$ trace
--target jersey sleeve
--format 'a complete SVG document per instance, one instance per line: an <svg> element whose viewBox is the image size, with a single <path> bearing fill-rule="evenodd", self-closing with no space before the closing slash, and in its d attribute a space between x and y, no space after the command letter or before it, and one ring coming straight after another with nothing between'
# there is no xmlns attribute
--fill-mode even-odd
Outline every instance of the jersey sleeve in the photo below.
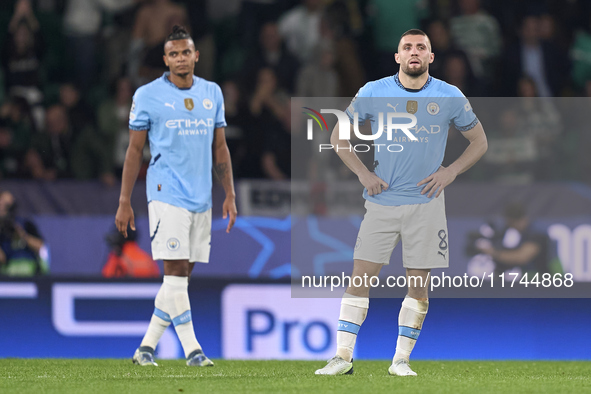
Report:
<svg viewBox="0 0 591 394"><path fill-rule="evenodd" d="M145 92L141 88L136 91L134 96L130 112L129 119L129 129L139 131L144 130L150 130L151 122L148 111L148 105Z"/></svg>
<svg viewBox="0 0 591 394"><path fill-rule="evenodd" d="M479 120L474 113L469 101L460 91L461 96L456 98L452 98L453 103L456 108L454 108L453 115L451 120L454 124L457 130L463 132L470 130L478 124Z"/></svg>
<svg viewBox="0 0 591 394"><path fill-rule="evenodd" d="M371 97L371 90L369 84L365 84L357 93L351 102L346 111L345 111L350 120L352 125L354 121L354 113L358 113L358 120L359 125L363 125L367 119L371 117L371 114L369 109L370 103L368 99L359 99L366 97Z"/></svg>
<svg viewBox="0 0 591 394"><path fill-rule="evenodd" d="M216 87L215 91L216 103L215 127L216 128L226 127L227 125L225 118L225 109L223 95L220 87L216 83L215 87Z"/></svg>

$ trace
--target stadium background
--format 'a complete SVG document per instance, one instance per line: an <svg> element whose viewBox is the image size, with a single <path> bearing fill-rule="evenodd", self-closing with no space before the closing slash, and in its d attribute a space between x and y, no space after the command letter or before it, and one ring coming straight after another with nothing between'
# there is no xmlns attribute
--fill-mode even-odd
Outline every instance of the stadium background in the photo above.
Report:
<svg viewBox="0 0 591 394"><path fill-rule="evenodd" d="M338 233L324 234L309 223L291 235L289 163L289 97L339 96L352 97L364 82L395 73L393 55L401 32L420 26L431 36L437 61L430 73L460 87L468 97L563 97L583 120L591 91L591 7L587 1L371 1L176 1L42 0L27 2L5 1L0 5L2 64L0 99L0 189L12 191L19 205L18 213L35 221L49 248L49 274L26 278L3 276L0 283L0 309L4 323L0 329L0 357L129 357L145 330L159 279L103 278L101 272L110 250L104 238L110 231L117 204L128 113L134 88L162 74L161 41L174 23L189 25L201 55L196 74L219 83L225 94L228 125L227 132L237 185L240 218L231 235L225 235L219 214L223 193L217 185L214 189L214 223L211 264L196 267L190 289L197 336L211 357L242 358L329 358L334 351L334 329L339 299L291 300L289 286L290 236L310 237L315 243L310 259L335 251L330 237L352 246L355 235L354 219ZM591 175L590 136L583 127L558 127L542 114L540 127L485 127L492 147L515 147L510 156L492 148L481 162L457 179L447 194L451 242L456 244L457 270L464 272L471 258L464 252L468 233L487 221L499 219L505 205L517 198L527 202L528 213L539 231L546 232L554 225L563 226L561 239L552 238L565 272L577 270L577 282L591 282ZM496 299L433 299L426 327L413 355L418 359L589 359L589 306L585 299ZM389 358L394 353L398 299L376 299L359 338L356 358ZM134 194L139 246L149 251L144 184L139 180ZM181 349L170 329L158 351L160 357L179 358ZM457 156L464 146L457 133L450 132L446 162ZM555 337L564 331L566 321L573 346L563 346ZM285 111L275 113L265 102L269 99L284 106ZM353 252L340 250L336 261L344 264Z"/></svg>

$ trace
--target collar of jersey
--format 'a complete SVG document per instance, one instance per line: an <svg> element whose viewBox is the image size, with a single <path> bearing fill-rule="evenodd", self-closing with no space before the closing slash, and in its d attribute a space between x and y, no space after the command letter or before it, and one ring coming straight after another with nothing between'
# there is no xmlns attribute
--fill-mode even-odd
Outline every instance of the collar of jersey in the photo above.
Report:
<svg viewBox="0 0 591 394"><path fill-rule="evenodd" d="M398 76L398 72L394 75L394 79L397 85L402 89L409 92L416 93L421 91L427 88L431 82L433 77L429 76L428 79L424 85L419 89L411 89L404 87L404 86L400 81Z"/></svg>
<svg viewBox="0 0 591 394"><path fill-rule="evenodd" d="M171 72L164 72L162 78L165 82L166 83L175 88L179 90L189 90L193 87L194 87L197 82L197 77L195 76L193 76L193 85L192 83L191 87L185 88L180 88L170 81L168 77L170 73Z"/></svg>

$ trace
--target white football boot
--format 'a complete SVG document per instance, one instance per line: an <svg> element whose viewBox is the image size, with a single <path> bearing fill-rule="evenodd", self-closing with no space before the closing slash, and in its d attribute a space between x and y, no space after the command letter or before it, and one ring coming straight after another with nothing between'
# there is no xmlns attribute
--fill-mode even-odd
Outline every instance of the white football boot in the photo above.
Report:
<svg viewBox="0 0 591 394"><path fill-rule="evenodd" d="M138 365L145 366L159 366L154 360L154 356L153 349L146 347L139 347L135 352L132 358L133 363Z"/></svg>
<svg viewBox="0 0 591 394"><path fill-rule="evenodd" d="M346 361L338 355L330 359L325 367L322 368L315 371L315 375L336 375L353 374L353 366L352 359L350 363Z"/></svg>
<svg viewBox="0 0 591 394"><path fill-rule="evenodd" d="M388 372L390 375L403 376L417 376L417 373L416 373L410 368L409 361L405 359L400 359L395 362L389 367Z"/></svg>

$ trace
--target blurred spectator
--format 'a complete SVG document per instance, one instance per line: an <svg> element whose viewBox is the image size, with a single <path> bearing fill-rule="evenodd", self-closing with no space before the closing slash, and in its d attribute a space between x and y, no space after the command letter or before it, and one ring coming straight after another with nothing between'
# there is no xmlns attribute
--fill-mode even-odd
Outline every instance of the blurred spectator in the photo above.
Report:
<svg viewBox="0 0 591 394"><path fill-rule="evenodd" d="M473 75L467 56L464 51L461 50L454 46L451 40L449 28L442 20L433 20L427 27L426 31L430 39L434 55L434 61L429 66L429 74L434 77L439 79L443 79L447 82L452 83L444 79L444 66L448 57L451 56L459 56L465 58L465 63L466 71L469 75ZM466 96L470 96L468 94L464 93Z"/></svg>
<svg viewBox="0 0 591 394"><path fill-rule="evenodd" d="M295 56L287 51L282 41L277 24L273 22L269 22L262 26L260 33L258 49L252 53L245 63L245 77L244 86L249 90L253 90L255 86L258 73L262 68L271 68L277 76L279 87L291 93L295 90L295 82L299 64Z"/></svg>
<svg viewBox="0 0 591 394"><path fill-rule="evenodd" d="M576 87L582 90L585 88L586 81L591 80L591 32L589 31L591 28L591 18L586 30L581 30L576 33L575 38L570 51L570 55L573 62L572 77L574 83Z"/></svg>
<svg viewBox="0 0 591 394"><path fill-rule="evenodd" d="M183 0L187 10L188 19L190 23L191 36L194 41L196 49L200 52L199 61L195 66L194 74L207 80L213 80L215 71L216 49L216 45L211 25L212 21L207 0ZM214 0L209 3L217 3Z"/></svg>
<svg viewBox="0 0 591 394"><path fill-rule="evenodd" d="M337 1L327 8L321 20L320 28L321 38L320 44L327 50L332 50L334 58L334 68L338 77L338 88L336 96L343 97L353 97L357 92L365 83L365 74L356 44L350 36L350 29L347 24L347 10L345 5L341 2ZM326 98L329 94L323 94Z"/></svg>
<svg viewBox="0 0 591 394"><path fill-rule="evenodd" d="M8 25L8 32L5 43L2 47L2 64L7 92L12 96L24 97L34 109L36 126L40 127L43 121L43 110L41 106L43 99L41 77L41 68L44 51L44 45L38 22L33 13L29 0L17 0L15 7L15 11Z"/></svg>
<svg viewBox="0 0 591 394"><path fill-rule="evenodd" d="M320 21L322 13L322 0L302 0L302 4L292 9L284 14L279 21L279 30L287 45L288 50L303 63L310 59L313 51L319 41L320 35Z"/></svg>
<svg viewBox="0 0 591 394"><path fill-rule="evenodd" d="M538 96L535 83L532 78L525 76L520 79L518 83L519 86L518 91L520 97L517 108L520 121L522 124L521 129L529 139L535 142L536 148L538 155L535 175L537 180L546 180L555 178L556 162L555 160L559 151L557 142L563 131L561 123L560 115L553 103L552 98L535 98Z"/></svg>
<svg viewBox="0 0 591 394"><path fill-rule="evenodd" d="M446 82L459 88L466 97L477 97L482 95L482 91L478 82L471 73L471 69L465 56L460 53L451 53L445 58L445 62L443 65L443 80Z"/></svg>
<svg viewBox="0 0 591 394"><path fill-rule="evenodd" d="M78 179L93 179L100 178L103 183L108 186L114 185L115 178L112 172L112 153L109 136L100 133L100 126L97 128L94 110L80 97L80 93L73 84L65 84L60 87L60 102L67 111L69 140L71 141L71 151L65 156L69 162L70 175Z"/></svg>
<svg viewBox="0 0 591 394"><path fill-rule="evenodd" d="M111 187L115 185L116 178L112 170L112 166L111 155L108 149L107 141L92 127L87 127L82 132L75 140L71 150L70 161L70 166L73 176L79 180L86 180L99 179L104 186Z"/></svg>
<svg viewBox="0 0 591 394"><path fill-rule="evenodd" d="M14 196L8 191L2 191L0 194L0 275L16 277L27 277L49 273L48 253L41 235L33 222L17 216L16 211L17 205Z"/></svg>
<svg viewBox="0 0 591 394"><path fill-rule="evenodd" d="M70 125L75 136L85 128L91 126L95 123L95 118L93 109L91 108L81 96L80 91L71 83L66 83L61 85L59 91L59 96L60 104L62 104L67 111Z"/></svg>
<svg viewBox="0 0 591 394"><path fill-rule="evenodd" d="M297 85L296 96L301 97L336 97L339 93L338 75L334 68L335 58L333 48L329 45L321 45L317 47L316 52L312 58L305 67L301 69L297 79Z"/></svg>
<svg viewBox="0 0 591 394"><path fill-rule="evenodd" d="M160 76L166 69L163 59L164 49L163 51L164 41L171 32L174 25L188 26L188 16L185 7L167 0L152 0L140 8L133 28L131 49L130 50L129 72L133 82L137 86L147 83Z"/></svg>
<svg viewBox="0 0 591 394"><path fill-rule="evenodd" d="M17 152L12 148L13 142L14 132L3 119L0 119L0 179L7 177L13 177L17 175L19 164L19 157Z"/></svg>
<svg viewBox="0 0 591 394"><path fill-rule="evenodd" d="M127 71L129 59L129 51L131 44L133 27L137 12L145 0L135 0L133 6L128 7L113 14L105 14L103 25L100 33L101 41L100 56L101 72L100 79L103 84L110 84Z"/></svg>
<svg viewBox="0 0 591 394"><path fill-rule="evenodd" d="M497 59L501 53L502 45L502 39L501 34L497 20L485 11L481 9L479 0L459 0L461 15L451 19L450 24L450 29L453 40L459 48L466 52L469 58L472 69L476 77L480 79L488 79L489 84L495 68Z"/></svg>
<svg viewBox="0 0 591 394"><path fill-rule="evenodd" d="M4 121L14 132L14 137L11 146L14 149L20 152L24 152L29 146L31 137L35 131L35 126L33 121L30 107L27 101L21 97L17 97L5 102L0 108L0 119Z"/></svg>
<svg viewBox="0 0 591 394"><path fill-rule="evenodd" d="M246 7L246 3L250 2L247 0L225 0L222 2L215 0L207 0L207 8L210 21L216 23L222 20L238 20L240 12ZM262 0L262 3L270 4L278 2L276 1ZM254 0L255 4L258 0Z"/></svg>
<svg viewBox="0 0 591 394"><path fill-rule="evenodd" d="M29 105L25 99L21 97L16 97L0 106L0 177L15 177L20 175L20 164L25 153L30 146L31 137L34 131L34 126Z"/></svg>
<svg viewBox="0 0 591 394"><path fill-rule="evenodd" d="M247 127L250 123L249 111L243 98L243 95L237 83L231 80L227 80L222 85L222 90L224 98L225 115L227 125L225 129L225 134L232 161L233 173L235 177L241 177L246 173L244 167L244 162L247 155L247 144L246 139L251 138L247 131Z"/></svg>
<svg viewBox="0 0 591 394"><path fill-rule="evenodd" d="M364 31L364 16L361 10L362 6L365 6L364 2L343 0L325 1L326 6L323 17L328 19L331 29L335 30L335 34L339 36L343 35L349 37L360 37Z"/></svg>
<svg viewBox="0 0 591 394"><path fill-rule="evenodd" d="M129 114L132 103L133 89L131 85L131 81L127 78L120 78L114 84L114 89L112 89L112 97L102 102L99 107L97 114L99 136L105 141L105 145L110 162L117 174L121 174L129 141ZM149 159L149 150L146 145L147 154Z"/></svg>
<svg viewBox="0 0 591 394"><path fill-rule="evenodd" d="M69 54L69 60L73 68L72 72L76 83L83 91L87 91L90 86L97 81L98 71L97 65L98 63L97 52L99 35L98 34L102 26L104 13L115 13L130 7L135 3L143 0L68 0L66 6L64 20L64 31L67 42L67 47Z"/></svg>
<svg viewBox="0 0 591 394"><path fill-rule="evenodd" d="M128 227L128 237L126 238L115 228L112 232L108 233L105 238L110 250L107 261L102 270L103 277L108 278L155 278L160 277L161 273L157 264L148 253L141 249L137 243L137 232Z"/></svg>
<svg viewBox="0 0 591 394"><path fill-rule="evenodd" d="M501 115L499 125L494 126L488 134L488 150L485 156L483 157L485 166L489 169L487 179L498 181L521 183L526 183L534 180L534 168L539 156L536 145L535 140L525 133L521 128L522 124L515 110L506 110Z"/></svg>
<svg viewBox="0 0 591 394"><path fill-rule="evenodd" d="M544 13L539 16L539 38L544 42L552 43L555 47L564 48L568 47L568 39L564 36L563 31L558 29L557 26L556 20L553 15L548 13Z"/></svg>
<svg viewBox="0 0 591 394"><path fill-rule="evenodd" d="M591 133L588 132L587 121L588 123L588 115L591 110L591 79L586 82L585 89L585 97L575 101L573 107L568 110L574 110L574 114L564 120L572 122L567 129L572 132L566 134L567 141L564 164L571 166L571 177L564 179L576 179L591 184L591 156L589 153L589 146L591 146ZM577 159L572 160L573 156Z"/></svg>
<svg viewBox="0 0 591 394"><path fill-rule="evenodd" d="M374 78L370 79L376 79L395 74L398 68L393 55L398 51L398 45L401 35L406 31L420 26L420 20L427 16L427 2L422 0L401 0L397 1L385 0L370 0L369 4L370 8L370 17L373 28L373 43L376 51L373 64L367 66L374 66Z"/></svg>
<svg viewBox="0 0 591 394"><path fill-rule="evenodd" d="M258 81L256 89L249 103L250 112L256 129L261 130L263 135L252 140L248 137L249 147L249 160L257 161L262 168L263 174L268 178L276 180L289 179L291 164L289 99L286 93L278 89L276 76L271 69L261 69L258 75Z"/></svg>
<svg viewBox="0 0 591 394"><path fill-rule="evenodd" d="M69 122L66 110L62 105L55 105L47 109L45 121L46 123L44 132L35 135L32 141L32 147L26 154L24 164L25 173L34 179L53 180L59 178L71 176L69 161L69 157L71 145L71 135Z"/></svg>
<svg viewBox="0 0 591 394"><path fill-rule="evenodd" d="M505 65L503 69L503 79L506 84L505 94L512 96L516 94L515 88L521 75L526 75L533 79L539 97L552 97L558 95L564 87L568 73L567 53L548 41L542 41L540 17L530 14L523 19L521 27L519 40L508 47L503 57Z"/></svg>
<svg viewBox="0 0 591 394"><path fill-rule="evenodd" d="M504 210L504 217L505 223L504 228L499 231L489 226L488 237L482 237L476 241L476 247L480 252L490 256L494 264L494 272L496 276L506 272L527 273L531 274L556 273L563 273L562 265L558 259L550 259L549 252L549 245L550 241L547 235L543 233L538 233L531 228L530 221L526 213L526 206L518 201L507 205Z"/></svg>
<svg viewBox="0 0 591 394"><path fill-rule="evenodd" d="M257 36L260 31L262 26L268 22L275 21L279 18L281 14L289 4L283 0L237 0L241 3L238 21L238 29L240 36L240 43L245 48L256 48ZM231 3L236 0L227 0L222 3Z"/></svg>

